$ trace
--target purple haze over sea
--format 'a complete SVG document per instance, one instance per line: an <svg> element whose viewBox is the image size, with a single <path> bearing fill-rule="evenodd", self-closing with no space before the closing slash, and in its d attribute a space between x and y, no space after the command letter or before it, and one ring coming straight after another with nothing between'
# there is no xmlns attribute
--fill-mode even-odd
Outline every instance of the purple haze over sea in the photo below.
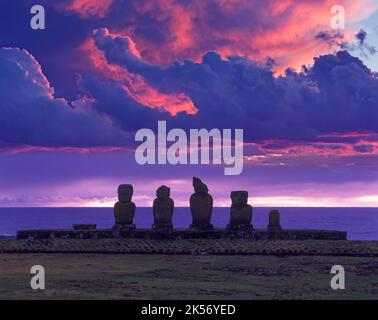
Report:
<svg viewBox="0 0 378 320"><path fill-rule="evenodd" d="M281 216L281 223L283 228L294 229L298 228L315 229L322 229L348 231L348 240L378 240L378 208L280 208ZM70 228L73 224L84 223L96 223L98 228L110 228L114 222L113 212L113 208L92 208L0 208L0 235L15 235L19 229ZM135 219L136 227L150 227L153 221L152 212L152 208L137 208ZM190 208L175 208L173 221L175 227L188 227L191 221ZM212 223L217 227L223 227L228 223L229 217L229 208L214 208ZM257 228L262 228L267 225L269 208L254 208L253 217L253 225Z"/></svg>

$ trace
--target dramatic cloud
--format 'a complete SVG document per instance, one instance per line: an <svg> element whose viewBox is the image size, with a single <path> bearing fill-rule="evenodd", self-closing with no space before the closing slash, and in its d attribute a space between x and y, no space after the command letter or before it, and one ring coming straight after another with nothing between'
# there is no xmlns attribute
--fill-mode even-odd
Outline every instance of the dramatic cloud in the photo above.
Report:
<svg viewBox="0 0 378 320"><path fill-rule="evenodd" d="M82 147L80 146L122 145L126 144L126 134L112 125L110 119L90 109L85 98L78 100L74 102L75 107L68 104L67 100L55 98L53 89L44 75L38 62L27 51L14 48L0 48L0 55L0 139L2 146L23 145L64 146Z"/></svg>
<svg viewBox="0 0 378 320"><path fill-rule="evenodd" d="M179 114L171 120L172 125L189 128L197 127L218 128L244 128L247 139L254 141L272 139L318 141L322 141L321 135L337 132L341 133L365 131L378 133L378 79L376 74L370 70L358 58L352 57L347 51L341 51L336 54L325 55L315 58L313 66L298 73L288 68L284 76L275 77L269 65L258 63L243 57L233 56L223 59L217 52L210 52L204 55L201 62L186 61L165 67L147 62L137 55L129 47L129 38L109 33L105 28L94 32L95 45L104 53L108 65L122 68L135 75L141 76L150 86L166 94L182 92L193 101L199 111L192 117ZM95 95L97 103L105 100L98 98L98 90L87 89ZM128 120L118 113L120 123ZM107 114L113 118L115 114Z"/></svg>
<svg viewBox="0 0 378 320"><path fill-rule="evenodd" d="M223 57L230 55L239 55L262 61L268 56L273 58L279 63L278 70L288 67L300 68L302 64L311 63L313 57L330 51L327 43L322 44L315 40L315 35L324 30L329 30L332 16L330 12L335 2L330 0L275 1L243 0L232 1L214 0L205 1L201 0L115 0L111 1L73 0L67 2L63 9L69 12L76 12L84 19L99 20L113 31L125 35L130 35L137 43L142 56L146 60L153 63L166 64L179 60L191 59L198 62L203 54L210 50L217 51ZM336 3L345 7L348 24L369 14L378 8L378 4L371 0L358 1L350 0L341 0Z"/></svg>
<svg viewBox="0 0 378 320"><path fill-rule="evenodd" d="M79 82L82 97L70 104L66 100L55 98L53 89L44 75L38 62L27 52L17 49L2 49L0 66L4 75L1 84L3 122L0 131L2 144L10 144L61 147L129 146L136 130L144 127L155 129L157 120L167 120L170 127L193 128L244 128L245 139L260 144L266 151L273 140L282 141L282 153L294 142L301 151L318 149L319 154L337 153L335 145L339 142L338 150L342 150L346 156L353 153L376 154L376 137L369 142L364 138L353 142L353 146L348 146L344 137L333 136L333 142L323 136L335 133L368 132L372 138L378 131L378 77L357 58L344 51L315 58L314 65L299 72L287 69L284 76L275 77L269 63L261 64L245 57L231 56L225 59L215 52L206 53L200 62L187 61L166 66L162 66L145 61L138 52L137 46L130 37L110 33L106 28L95 31L85 47L93 64L93 75L83 75Z"/></svg>

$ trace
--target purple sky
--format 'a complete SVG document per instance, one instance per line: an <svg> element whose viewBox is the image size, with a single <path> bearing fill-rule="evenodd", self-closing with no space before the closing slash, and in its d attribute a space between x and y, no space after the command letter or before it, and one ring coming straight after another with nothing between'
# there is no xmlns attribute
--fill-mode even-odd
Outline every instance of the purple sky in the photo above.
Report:
<svg viewBox="0 0 378 320"><path fill-rule="evenodd" d="M46 30L33 31L29 25L32 0L6 1L0 13L0 206L111 206L116 199L117 186L122 183L134 184L134 200L138 206L151 205L156 188L163 184L170 186L177 206L187 206L192 189L191 178L198 175L208 186L218 206L228 206L230 190L248 190L251 204L261 206L378 206L378 80L374 45L378 30L369 22L377 15L378 1L339 1L348 14L347 29L336 32L330 28L332 1L268 1L262 6L260 1L206 1L166 0L162 1L82 0L40 1L46 7ZM224 176L224 166L204 165L171 165L139 166L134 159L134 133L141 128L157 129L157 120L166 120L169 129L214 128L244 128L244 170L240 176Z"/></svg>

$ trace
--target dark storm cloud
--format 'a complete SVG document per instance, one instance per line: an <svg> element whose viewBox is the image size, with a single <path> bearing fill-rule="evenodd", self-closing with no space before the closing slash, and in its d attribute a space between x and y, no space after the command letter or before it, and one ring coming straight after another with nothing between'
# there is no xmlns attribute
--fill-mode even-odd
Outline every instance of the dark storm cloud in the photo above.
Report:
<svg viewBox="0 0 378 320"><path fill-rule="evenodd" d="M121 80L108 78L106 74L98 75L83 75L80 81L80 92L87 97L69 104L66 100L55 98L53 89L44 75L38 62L27 52L17 49L1 49L0 64L2 75L0 80L1 112L0 140L4 143L57 146L93 146L124 145L132 140L134 132L141 128L156 128L156 120L167 120L169 128L245 128L245 140L257 141L270 139L335 142L349 142L358 141L356 137L319 137L327 134L347 132L378 132L378 76L367 68L361 60L344 51L315 58L314 65L298 73L288 68L284 76L274 77L270 63L262 64L241 56L231 56L224 60L217 52L212 51L205 54L199 63L187 60L182 63L177 62L166 67L146 62L131 50L132 40L127 37L112 34L105 29L99 29L94 34L95 44L104 54L108 63L141 78L153 89L168 96L183 93L190 98L199 111L194 115L188 115L182 112L173 117L168 113L136 101L124 88L125 84Z"/></svg>
<svg viewBox="0 0 378 320"><path fill-rule="evenodd" d="M99 112L108 116L112 119L114 124L121 128L126 132L134 132L143 127L155 127L157 119L164 120L169 120L170 117L168 113L163 113L155 109L151 109L141 105L131 98L117 81L102 81L95 77L90 77L84 77L80 82L80 86L86 93L91 95L94 99L94 100L91 106Z"/></svg>
<svg viewBox="0 0 378 320"><path fill-rule="evenodd" d="M104 28L94 33L94 38L99 49L103 51L109 63L117 65L143 77L150 85L165 93L184 92L194 102L199 112L194 116L180 115L172 119L173 123L185 127L245 128L248 139L284 139L316 141L319 135L336 132L361 131L378 132L378 80L376 74L367 68L360 59L352 56L347 51L340 51L336 54L323 55L314 59L314 65L298 73L288 68L284 76L276 78L269 66L255 62L243 57L233 56L223 59L215 52L210 52L204 55L201 62L186 61L182 63L177 62L167 67L149 63L138 57L129 49L128 39L110 34ZM128 119L117 118L121 122Z"/></svg>

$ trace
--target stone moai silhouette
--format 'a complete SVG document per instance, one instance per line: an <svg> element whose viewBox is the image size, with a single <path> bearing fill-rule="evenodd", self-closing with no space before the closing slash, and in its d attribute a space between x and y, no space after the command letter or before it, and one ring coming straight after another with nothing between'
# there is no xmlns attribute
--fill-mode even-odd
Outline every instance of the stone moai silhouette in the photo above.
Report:
<svg viewBox="0 0 378 320"><path fill-rule="evenodd" d="M115 224L124 226L127 225L135 227L133 224L133 220L135 215L136 208L135 204L131 201L133 194L133 186L130 184L121 184L118 188L118 201L115 203L114 208Z"/></svg>
<svg viewBox="0 0 378 320"><path fill-rule="evenodd" d="M170 198L170 188L166 186L162 185L157 189L156 194L157 198L153 201L153 209L154 223L152 228L156 230L171 230L173 227L172 223L172 219L174 207L174 202L172 198Z"/></svg>
<svg viewBox="0 0 378 320"><path fill-rule="evenodd" d="M251 205L248 204L248 191L232 191L230 195L232 202L230 213L230 222L226 229L237 230L252 230L253 228L251 223L252 221L252 213L253 209Z"/></svg>
<svg viewBox="0 0 378 320"><path fill-rule="evenodd" d="M274 232L281 231L280 218L280 212L277 210L271 210L269 214L269 218L268 231Z"/></svg>
<svg viewBox="0 0 378 320"><path fill-rule="evenodd" d="M200 230L211 230L215 227L211 224L211 220L213 205L213 200L212 196L208 192L208 188L198 177L193 177L193 182L194 192L190 198L190 206L192 217L192 223L190 226L191 229Z"/></svg>

